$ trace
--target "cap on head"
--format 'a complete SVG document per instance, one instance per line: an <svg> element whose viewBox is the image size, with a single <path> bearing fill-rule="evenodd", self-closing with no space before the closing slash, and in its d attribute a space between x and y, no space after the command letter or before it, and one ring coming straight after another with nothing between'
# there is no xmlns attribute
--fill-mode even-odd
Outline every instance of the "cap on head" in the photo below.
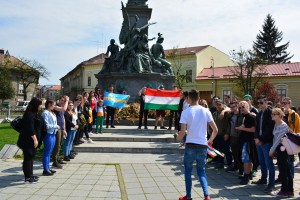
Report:
<svg viewBox="0 0 300 200"><path fill-rule="evenodd" d="M219 99L214 102L217 104L223 104L223 101L220 99Z"/></svg>
<svg viewBox="0 0 300 200"><path fill-rule="evenodd" d="M245 98L243 99L248 98L252 100L252 96L249 94L247 94L242 97Z"/></svg>

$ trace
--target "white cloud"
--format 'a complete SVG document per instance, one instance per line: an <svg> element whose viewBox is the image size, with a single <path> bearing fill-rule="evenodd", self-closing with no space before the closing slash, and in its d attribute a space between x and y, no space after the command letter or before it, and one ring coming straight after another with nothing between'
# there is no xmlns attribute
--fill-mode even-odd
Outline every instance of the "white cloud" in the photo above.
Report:
<svg viewBox="0 0 300 200"><path fill-rule="evenodd" d="M94 56L99 53L104 51L111 38L118 39L122 21L121 4L119 0L91 0L87 1L77 0L67 0L63 1L57 0L30 0L24 1L16 0L0 1L0 11L0 48L8 49L12 55L36 59L47 67L51 73L50 82L42 80L42 83L59 83L59 79L81 62ZM295 21L300 18L299 6L300 2L289 0L284 1L278 0L267 0L263 1L255 0L228 0L224 1L212 0L208 1L200 0L151 0L147 2L152 11L151 22L158 22L149 28L149 37L157 36L158 31L164 34L165 40L165 50L174 46L187 47L185 46L211 45L226 53L233 49L250 48L259 31L267 14L273 15L277 26L283 33L283 42L291 41L288 51L295 55L292 61L300 61L299 34L300 30Z"/></svg>

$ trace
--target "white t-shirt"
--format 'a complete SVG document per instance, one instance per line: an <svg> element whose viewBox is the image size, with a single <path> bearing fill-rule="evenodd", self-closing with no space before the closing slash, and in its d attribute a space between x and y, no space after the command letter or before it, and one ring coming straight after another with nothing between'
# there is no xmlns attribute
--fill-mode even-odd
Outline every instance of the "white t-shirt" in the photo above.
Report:
<svg viewBox="0 0 300 200"><path fill-rule="evenodd" d="M186 143L191 143L198 144L207 145L207 125L208 123L213 121L213 118L211 112L207 109L199 105L189 106L186 110L183 111L181 115L180 122L182 124L186 124L187 126L187 134Z"/></svg>

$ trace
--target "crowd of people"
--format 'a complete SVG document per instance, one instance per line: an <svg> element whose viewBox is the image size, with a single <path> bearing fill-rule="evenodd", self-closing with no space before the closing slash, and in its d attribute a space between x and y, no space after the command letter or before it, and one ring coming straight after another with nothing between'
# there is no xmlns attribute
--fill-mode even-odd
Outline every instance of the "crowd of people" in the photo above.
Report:
<svg viewBox="0 0 300 200"><path fill-rule="evenodd" d="M198 130L198 135L207 135L207 138L214 138L213 142L205 140L199 141L189 138L189 129L183 128L177 138L188 137L184 140L185 146L185 156L188 156L187 152L187 148L204 145L212 143L212 147L224 153L224 157L218 155L212 159L208 159L208 163L218 169L224 169L228 172L239 172L240 185L255 184L264 186L264 192L275 196L294 197L294 189L293 185L294 171L295 166L300 168L300 162L294 165L295 159L295 155L288 155L281 141L281 140L288 132L293 133L300 133L300 127L299 108L293 107L291 98L287 97L283 98L281 102L276 104L276 106L263 95L259 96L256 100L258 109L253 106L253 100L251 94L246 94L240 102L235 98L232 102L229 96L226 96L223 101L217 96L213 97L213 104L209 109L206 101L203 99L199 99L198 104L209 110L213 120L217 128L217 135L212 134L214 130L203 128L207 133ZM186 178L186 196L182 196L179 200L186 200L191 199L190 186L189 180L190 174ZM197 163L197 171L205 196L208 195L205 187L206 183L202 181L203 173L199 171L198 166L201 162L196 159ZM189 104L188 108L194 105L189 93L185 101ZM262 175L254 180L259 166ZM278 178L275 177L275 165L278 164ZM274 191L276 184L281 184L280 191ZM186 123L182 115L180 119L181 126ZM185 171L190 171L190 166L185 163ZM204 123L211 122L204 120ZM190 116L192 120L195 116ZM300 161L300 153L298 156ZM207 119L203 117L200 119ZM227 166L225 169L225 162Z"/></svg>
<svg viewBox="0 0 300 200"><path fill-rule="evenodd" d="M78 95L71 101L69 97L65 95L61 96L58 101L50 100L46 100L44 103L41 99L34 97L29 103L24 113L22 120L22 129L17 142L17 145L23 150L24 158L22 166L25 178L25 183L37 183L40 177L33 175L33 160L36 153L36 149L43 144L43 156L42 160L43 164L43 176L52 176L56 172L53 168L62 169L63 165L75 158L78 153L73 148L74 145L79 145L86 142L92 144L95 142L89 137L94 134L101 134L104 126L104 119L106 116L106 128L115 128L114 123L115 108L107 106L103 107L103 95L98 87L95 90L88 93L84 91L83 95ZM111 85L108 92L113 92L115 86ZM60 149L62 147L63 157L60 157ZM92 132L94 126L96 131ZM53 163L50 165L51 158Z"/></svg>
<svg viewBox="0 0 300 200"><path fill-rule="evenodd" d="M281 139L287 132L300 133L300 125L299 110L292 105L292 100L288 97L283 98L280 104L273 105L265 96L261 95L256 100L258 109L253 106L253 100L250 94L245 94L240 102L237 98L231 100L230 96L225 96L223 101L217 96L213 97L213 105L209 108L206 99L200 99L198 91L193 90L189 92L182 92L180 100L179 109L170 113L169 125L168 129L172 130L173 120L176 128L179 132L177 139L182 140L182 145L185 145L184 163L185 169L186 195L179 199L191 199L191 173L193 160L197 162L197 171L206 199L209 199L205 170L207 145L212 145L212 147L224 153L224 157L218 155L208 161L217 169L224 169L228 172L239 172L240 185L254 184L265 185L265 192L278 196L293 197L294 193L293 182L295 157L288 155L281 143ZM106 117L106 128L115 128L114 124L115 108L103 105L103 96L97 87L96 91L86 92L82 95L77 95L71 102L68 96L61 96L58 101L47 100L44 104L44 110L42 100L35 98L31 100L23 116L24 126L18 140L18 146L22 148L24 155L23 170L26 183L34 183L38 181L38 176L33 176L33 159L36 153L36 148L43 144L43 176L52 176L55 172L54 168L62 168L64 164L74 158L78 154L73 150L73 145L79 145L85 142L94 143L90 137L94 124L96 133L102 133L104 121ZM144 117L144 128L148 129L147 122L148 110L144 110L145 96L145 87L139 91L140 99L140 113L138 129L141 129ZM167 129L164 125L163 120L167 111L158 110L154 129L157 129L159 118L161 118L160 129ZM275 178L275 156L280 174ZM261 176L254 181L258 167L261 171ZM280 191L274 191L275 185L281 183ZM62 160L59 154L61 145L64 155ZM114 92L114 86L110 85L108 92ZM51 168L50 164L51 157L53 162ZM159 90L165 90L162 85ZM204 156L197 157L196 153ZM300 162L295 165L300 166Z"/></svg>

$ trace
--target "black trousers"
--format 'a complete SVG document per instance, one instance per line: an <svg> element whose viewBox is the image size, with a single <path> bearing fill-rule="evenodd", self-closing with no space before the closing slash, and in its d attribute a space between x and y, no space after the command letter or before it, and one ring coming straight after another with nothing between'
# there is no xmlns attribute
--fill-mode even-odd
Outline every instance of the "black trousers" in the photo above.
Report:
<svg viewBox="0 0 300 200"><path fill-rule="evenodd" d="M140 108L139 117L139 127L143 126L142 125L142 121L144 116L144 126L146 129L147 125L148 112L150 111L147 110L143 110L145 109Z"/></svg>
<svg viewBox="0 0 300 200"><path fill-rule="evenodd" d="M171 130L173 122L173 120L174 116L175 117L175 121L174 119L175 125L175 130L178 130L179 124L179 120L177 114L178 116L178 111L170 111L169 127Z"/></svg>
<svg viewBox="0 0 300 200"><path fill-rule="evenodd" d="M286 151L281 151L280 148L283 145L279 145L276 150L277 156L277 161L280 175L281 183L281 191L284 192L292 192L294 191L293 184L293 179L291 171L289 166L289 162L291 161L289 158L289 156Z"/></svg>
<svg viewBox="0 0 300 200"><path fill-rule="evenodd" d="M106 122L107 127L109 124L109 118L111 119L111 123L110 124L113 125L114 125L114 120L115 110L117 110L113 107L107 106L106 111L107 109Z"/></svg>
<svg viewBox="0 0 300 200"><path fill-rule="evenodd" d="M33 160L35 156L36 152L36 149L32 148L27 148L23 149L24 158L22 167L25 179L31 178L33 175Z"/></svg>

